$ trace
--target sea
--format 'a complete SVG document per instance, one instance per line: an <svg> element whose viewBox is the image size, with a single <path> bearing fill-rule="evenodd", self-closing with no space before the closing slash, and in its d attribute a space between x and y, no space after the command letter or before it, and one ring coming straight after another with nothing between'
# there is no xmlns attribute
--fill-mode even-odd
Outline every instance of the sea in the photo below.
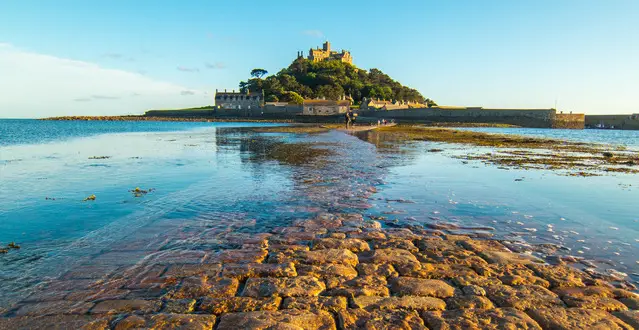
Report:
<svg viewBox="0 0 639 330"><path fill-rule="evenodd" d="M369 136L356 136L336 131L318 134L258 133L251 128L283 124L251 123L0 120L0 249L12 242L21 247L0 255L0 310L27 296L39 284L62 275L77 264L89 262L124 241L130 242L147 236L149 225L160 231L167 226L205 222L222 231L232 227L244 232L262 232L325 212L359 212L388 226L408 224L436 228L445 225L450 232L506 239L514 242L513 249L531 253L526 247L538 244L550 244L560 247L556 253L584 258L603 272L621 272L636 285L639 280L639 175L613 174L591 177L572 177L545 170L507 170L478 162L466 162L450 156L457 152L476 152L476 148L442 143L414 142L390 146L377 143ZM602 144L639 151L639 131L562 130L510 128L464 128L485 132L556 138ZM251 142L257 139L312 143L334 151L322 168L291 165L263 158ZM363 203L352 202L370 185L378 190ZM327 184L307 185L313 180ZM444 152L430 152L435 147Z"/></svg>

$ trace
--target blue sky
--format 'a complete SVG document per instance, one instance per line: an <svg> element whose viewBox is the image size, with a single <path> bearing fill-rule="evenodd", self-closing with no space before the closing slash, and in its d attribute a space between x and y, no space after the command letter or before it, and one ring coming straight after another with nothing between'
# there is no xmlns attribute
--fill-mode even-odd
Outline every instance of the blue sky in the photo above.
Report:
<svg viewBox="0 0 639 330"><path fill-rule="evenodd" d="M357 67L368 69L375 67L441 104L495 107L553 107L556 99L560 110L590 113L639 113L639 1L545 0L511 1L316 1L309 5L299 1L101 1L45 1L0 1L0 86L5 92L0 101L0 117L35 117L70 114L118 114L141 113L146 109L211 105L214 89L235 88L253 67L262 67L273 73L290 63L297 51L320 45L327 38L335 48L351 50Z"/></svg>

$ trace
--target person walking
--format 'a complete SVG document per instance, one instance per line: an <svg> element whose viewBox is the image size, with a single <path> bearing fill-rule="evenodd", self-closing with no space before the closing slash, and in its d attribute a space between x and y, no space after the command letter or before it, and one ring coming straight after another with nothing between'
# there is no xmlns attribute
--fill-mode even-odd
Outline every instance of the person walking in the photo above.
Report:
<svg viewBox="0 0 639 330"><path fill-rule="evenodd" d="M349 129L351 124L351 112L349 111L345 113L345 121L346 129Z"/></svg>

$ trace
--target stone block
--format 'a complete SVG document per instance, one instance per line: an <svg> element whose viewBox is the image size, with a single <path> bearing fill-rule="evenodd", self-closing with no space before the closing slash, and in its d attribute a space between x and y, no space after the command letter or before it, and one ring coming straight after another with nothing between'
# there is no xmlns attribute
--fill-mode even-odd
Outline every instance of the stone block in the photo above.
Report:
<svg viewBox="0 0 639 330"><path fill-rule="evenodd" d="M161 306L161 302L154 300L106 300L96 304L90 311L91 314L115 314L124 313L147 314L157 312Z"/></svg>
<svg viewBox="0 0 639 330"><path fill-rule="evenodd" d="M239 286L239 280L232 278L224 278L210 279L206 276L195 276L184 278L177 290L167 293L166 298L171 299L195 299L201 297L230 297L235 296Z"/></svg>
<svg viewBox="0 0 639 330"><path fill-rule="evenodd" d="M493 309L494 307L493 303L487 298L482 296L472 295L457 295L446 299L446 303L447 309L451 310L462 309Z"/></svg>
<svg viewBox="0 0 639 330"><path fill-rule="evenodd" d="M576 329L620 329L629 330L633 328L618 318L605 311L575 308L543 308L531 310L527 313L545 329L569 330Z"/></svg>
<svg viewBox="0 0 639 330"><path fill-rule="evenodd" d="M305 251L292 251L288 253L279 252L277 253L270 253L268 261L270 263L282 263L293 262L297 264L319 265L332 264L339 264L352 266L356 266L358 262L358 257L350 251L345 249L325 249L327 250Z"/></svg>
<svg viewBox="0 0 639 330"><path fill-rule="evenodd" d="M388 264L378 264L362 263L357 265L357 272L362 276L366 276L368 275L373 276L392 277L396 277L400 275L398 273L392 265Z"/></svg>
<svg viewBox="0 0 639 330"><path fill-rule="evenodd" d="M525 311L532 309L542 308L563 307L564 304L560 298L554 293L540 286L516 286L514 287L502 285L486 286L487 297L499 307L511 307Z"/></svg>
<svg viewBox="0 0 639 330"><path fill-rule="evenodd" d="M223 298L203 298L197 310L203 312L219 315L226 313L248 312L255 311L273 311L278 310L282 299L278 297L260 298L242 297L227 297Z"/></svg>
<svg viewBox="0 0 639 330"><path fill-rule="evenodd" d="M268 254L267 250L263 249L246 250L242 249L236 250L225 250L219 251L213 254L209 255L205 262L214 264L221 263L260 263L264 261Z"/></svg>
<svg viewBox="0 0 639 330"><path fill-rule="evenodd" d="M164 274L164 277L187 277L199 275L205 275L212 278L217 276L221 273L222 269L222 264L175 264L170 266Z"/></svg>
<svg viewBox="0 0 639 330"><path fill-rule="evenodd" d="M285 297L312 296L316 296L326 288L325 283L314 277L306 276L297 276L299 277L285 278L251 278L247 280L242 296L255 298L276 296Z"/></svg>
<svg viewBox="0 0 639 330"><path fill-rule="evenodd" d="M245 264L225 264L222 272L222 276L225 277L235 278L239 280L243 280L247 278L256 277L292 277L297 276L297 273L294 264L289 262L290 263L276 264L247 263Z"/></svg>
<svg viewBox="0 0 639 330"><path fill-rule="evenodd" d="M334 320L330 313L322 311L314 312L292 309L277 311L261 311L242 313L230 313L222 316L217 327L218 330L252 329L256 330L281 329L331 330L337 329Z"/></svg>
<svg viewBox="0 0 639 330"><path fill-rule="evenodd" d="M313 240L312 245L312 250L339 249L345 249L355 253L357 253L370 250L368 243L364 241L359 239L349 238L342 239L332 238L322 238Z"/></svg>
<svg viewBox="0 0 639 330"><path fill-rule="evenodd" d="M162 309L163 314L164 313L188 314L193 312L197 301L194 299L179 299L173 300L169 299L171 300L166 300Z"/></svg>
<svg viewBox="0 0 639 330"><path fill-rule="evenodd" d="M353 307L371 310L397 310L401 309L408 310L418 310L422 311L427 310L431 311L442 310L446 309L446 303L440 299L431 297L413 296L403 296L399 297L395 296L388 297L370 296L357 296L352 298L353 303Z"/></svg>
<svg viewBox="0 0 639 330"><path fill-rule="evenodd" d="M563 287L584 287L585 285L584 281L591 278L585 273L571 267L562 265L550 266L552 265L547 265L529 264L528 267L532 269L538 276L548 281L552 288Z"/></svg>
<svg viewBox="0 0 639 330"><path fill-rule="evenodd" d="M282 309L295 309L316 311L317 310L322 310L330 312L336 312L347 308L347 299L344 297L329 297L319 296L317 297L291 297L285 298L282 304Z"/></svg>
<svg viewBox="0 0 639 330"><path fill-rule="evenodd" d="M367 252L359 254L360 262L364 263L385 264L397 265L408 264L417 264L419 263L417 259L413 254L406 250L400 249L379 249Z"/></svg>
<svg viewBox="0 0 639 330"><path fill-rule="evenodd" d="M86 314L87 312L94 304L89 302L61 301L45 301L47 302L28 303L20 305L18 309L13 313L17 316L39 316L44 315L67 314Z"/></svg>
<svg viewBox="0 0 639 330"><path fill-rule="evenodd" d="M322 280L325 280L329 278L343 278L350 279L354 278L358 276L358 272L352 266L348 265L335 264L317 265L305 265L301 264L297 266L298 274L300 276L309 276L316 277Z"/></svg>
<svg viewBox="0 0 639 330"><path fill-rule="evenodd" d="M536 322L523 312L512 308L498 308L489 310L471 309L463 309L446 311L428 312L422 313L422 317L430 330L444 330L453 329L457 330L468 329L521 329L540 330L542 329Z"/></svg>
<svg viewBox="0 0 639 330"><path fill-rule="evenodd" d="M385 277L373 276L361 276L349 280L341 279L327 279L326 281L328 289L324 295L331 296L356 297L357 296L389 296L390 294Z"/></svg>
<svg viewBox="0 0 639 330"><path fill-rule="evenodd" d="M391 287L391 291L394 295L403 296L419 296L443 298L451 297L454 293L454 288L444 281L438 280L425 279L408 277L398 277L393 279L390 281Z"/></svg>
<svg viewBox="0 0 639 330"><path fill-rule="evenodd" d="M348 309L339 311L337 316L340 329L350 330L353 329L389 329L408 330L427 329L416 311L400 310L391 311L385 310L384 311L378 310L369 311L362 309Z"/></svg>
<svg viewBox="0 0 639 330"><path fill-rule="evenodd" d="M212 315L180 314L157 314L144 316L138 315L129 315L119 321L115 326L115 330L142 329L178 329L201 330L211 330L215 324L216 316Z"/></svg>
<svg viewBox="0 0 639 330"><path fill-rule="evenodd" d="M37 329L58 330L78 329L89 330L99 330L108 329L112 319L109 317L105 317L85 315L53 315L51 316L26 316L6 318L0 317L0 329L15 330L26 330Z"/></svg>

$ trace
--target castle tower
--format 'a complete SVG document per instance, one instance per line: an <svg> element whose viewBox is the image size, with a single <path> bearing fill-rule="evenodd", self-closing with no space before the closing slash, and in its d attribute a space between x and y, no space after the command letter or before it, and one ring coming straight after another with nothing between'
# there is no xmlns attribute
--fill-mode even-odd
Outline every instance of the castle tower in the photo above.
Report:
<svg viewBox="0 0 639 330"><path fill-rule="evenodd" d="M326 41L323 45L323 50L330 53L331 48L330 46L330 42L328 41Z"/></svg>

